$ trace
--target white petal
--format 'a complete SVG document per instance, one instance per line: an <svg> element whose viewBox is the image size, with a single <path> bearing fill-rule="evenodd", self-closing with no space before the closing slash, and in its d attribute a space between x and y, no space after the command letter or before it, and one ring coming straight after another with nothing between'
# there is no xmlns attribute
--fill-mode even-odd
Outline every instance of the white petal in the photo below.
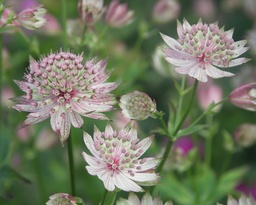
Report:
<svg viewBox="0 0 256 205"><path fill-rule="evenodd" d="M142 140L137 144L140 148L138 148L143 150L144 151L139 153L141 154L137 156L138 158L144 154L148 149L150 146L152 142L154 137L152 136L150 137L148 137Z"/></svg>
<svg viewBox="0 0 256 205"><path fill-rule="evenodd" d="M188 74L190 74L188 75L197 79L197 80L203 82L207 82L207 76L205 70L201 68L197 65L194 65L190 70Z"/></svg>
<svg viewBox="0 0 256 205"><path fill-rule="evenodd" d="M124 171L124 173L126 176L127 177L134 181L141 182L153 182L158 181L159 177L156 173L135 173L134 176L132 176L128 173L125 173Z"/></svg>
<svg viewBox="0 0 256 205"><path fill-rule="evenodd" d="M182 47L182 46L179 42L172 38L168 36L161 33L160 34L163 39L167 44L170 48L178 52L179 52L181 51L176 48L177 47L183 48Z"/></svg>
<svg viewBox="0 0 256 205"><path fill-rule="evenodd" d="M234 76L234 74L232 73L223 71L215 67L210 64L209 63L206 67L205 71L207 75L213 78L217 78L228 77Z"/></svg>
<svg viewBox="0 0 256 205"><path fill-rule="evenodd" d="M118 172L120 173L114 175L113 180L116 186L120 189L124 191L130 192L131 191L136 192L140 192L144 190L138 185L138 184L134 182L126 176L121 172Z"/></svg>
<svg viewBox="0 0 256 205"><path fill-rule="evenodd" d="M115 178L110 175L112 174L111 171L107 170L108 171L103 172L99 175L97 176L103 181L105 188L109 191L114 191L115 187L115 184L113 178Z"/></svg>
<svg viewBox="0 0 256 205"><path fill-rule="evenodd" d="M70 113L69 111L69 115L72 125L76 128L81 128L83 126L84 122L81 116L77 113L73 111L71 111Z"/></svg>
<svg viewBox="0 0 256 205"><path fill-rule="evenodd" d="M84 132L83 131L83 136L84 142L86 146L89 150L93 156L94 155L96 158L98 155L98 153L95 148L93 139L92 138L88 133Z"/></svg>

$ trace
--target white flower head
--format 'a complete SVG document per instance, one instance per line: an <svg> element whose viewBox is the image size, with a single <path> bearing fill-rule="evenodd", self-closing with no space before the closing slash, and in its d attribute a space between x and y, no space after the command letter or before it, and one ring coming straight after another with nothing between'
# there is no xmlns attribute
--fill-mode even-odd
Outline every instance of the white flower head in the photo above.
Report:
<svg viewBox="0 0 256 205"><path fill-rule="evenodd" d="M228 197L228 200L227 205L256 205L256 203L255 199L251 196L248 197L244 195L243 195L237 200L235 199L231 196ZM222 205L218 203L217 205Z"/></svg>
<svg viewBox="0 0 256 205"><path fill-rule="evenodd" d="M114 131L110 125L106 126L105 132L100 132L97 127L95 127L93 139L88 133L84 132L84 141L86 146L93 156L91 156L84 152L81 153L84 159L88 164L86 168L90 175L96 175L103 181L105 188L109 191L113 191L117 188L129 192L131 191L136 192L144 191L138 184L148 186L154 185L158 182L159 176L154 171L159 162L159 160L153 157L139 159L146 151L152 143L153 137L149 137L139 141L136 130L133 123L128 123L126 127L118 132Z"/></svg>
<svg viewBox="0 0 256 205"><path fill-rule="evenodd" d="M146 193L145 193L140 202L139 198L134 193L130 193L128 197L128 199L121 198L117 201L116 205L172 205L174 204L170 201L167 202L163 204L163 203L160 197L158 195L156 198L152 198L152 197L148 192Z"/></svg>
<svg viewBox="0 0 256 205"><path fill-rule="evenodd" d="M243 57L237 58L248 50L248 47L244 47L247 41L243 40L235 42L232 37L233 33L233 29L224 32L224 28L219 28L217 24L203 24L200 19L197 24L191 25L184 19L183 25L178 21L177 31L179 37L178 41L161 33L162 38L170 48L164 48L163 51L165 58L168 62L174 65L177 72L181 74L186 74L202 82L207 82L208 76L215 78L229 77L235 74L218 69L220 68L226 68L236 66L244 63L248 61L248 59Z"/></svg>

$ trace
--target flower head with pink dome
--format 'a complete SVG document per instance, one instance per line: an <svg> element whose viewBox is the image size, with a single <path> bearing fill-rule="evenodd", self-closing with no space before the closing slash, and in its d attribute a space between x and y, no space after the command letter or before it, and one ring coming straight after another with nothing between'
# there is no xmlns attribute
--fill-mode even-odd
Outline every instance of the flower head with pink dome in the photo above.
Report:
<svg viewBox="0 0 256 205"><path fill-rule="evenodd" d="M177 30L179 39L178 41L161 33L162 38L170 48L164 48L163 51L165 58L168 62L176 66L175 70L181 74L186 74L202 82L207 82L208 76L214 78L230 77L235 74L218 69L221 68L226 68L239 65L248 61L248 59L243 57L236 58L247 51L249 47L245 47L246 40L243 40L235 42L232 37L233 33L233 29L224 32L224 28L219 28L217 24L203 24L200 19L197 24L191 25L185 19L182 25L178 20L178 26Z"/></svg>
<svg viewBox="0 0 256 205"><path fill-rule="evenodd" d="M109 191L113 191L117 188L129 192L129 191L138 192L144 190L137 184L148 186L154 185L158 182L159 176L154 171L160 160L153 157L150 157L139 159L146 151L152 143L153 137L146 138L140 141L137 137L137 132L134 126L134 124L128 123L126 127L118 132L114 131L110 125L106 126L105 132L100 132L97 127L95 127L93 139L88 133L84 132L84 140L85 144L93 156L91 156L84 152L82 152L82 156L88 164L86 167L87 171L92 175L96 175L103 181L105 188Z"/></svg>
<svg viewBox="0 0 256 205"><path fill-rule="evenodd" d="M101 60L97 62L94 59L86 61L84 65L82 55L76 55L70 52L62 52L54 53L42 58L39 62L31 59L27 74L25 74L25 81L15 81L22 91L26 92L26 94L20 97L14 98L13 99L17 104L13 107L19 111L29 112L27 118L21 126L22 127L40 122L50 117L51 126L54 132L55 132L59 135L61 143L64 144L68 137L70 132L71 124L77 128L81 128L84 122L81 115L89 118L100 119L108 119L102 112L106 112L112 110L116 101L115 97L111 94L109 92L115 89L118 84L114 82L105 83L109 76L105 71L107 60Z"/></svg>

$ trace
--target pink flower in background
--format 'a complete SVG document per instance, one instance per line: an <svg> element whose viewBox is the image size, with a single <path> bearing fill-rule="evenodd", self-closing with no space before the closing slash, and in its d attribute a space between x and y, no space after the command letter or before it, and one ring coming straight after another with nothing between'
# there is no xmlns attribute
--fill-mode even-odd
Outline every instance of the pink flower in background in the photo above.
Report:
<svg viewBox="0 0 256 205"><path fill-rule="evenodd" d="M245 84L238 87L230 93L228 97L229 97L230 102L239 107L244 109L252 111L256 111L256 84L255 82L253 83Z"/></svg>
<svg viewBox="0 0 256 205"><path fill-rule="evenodd" d="M105 19L106 23L112 27L116 27L116 28L124 26L132 22L133 20L134 13L133 11L129 11L127 7L127 4L119 4L119 0L112 0L108 8Z"/></svg>
<svg viewBox="0 0 256 205"><path fill-rule="evenodd" d="M199 104L203 110L207 110L207 109L211 103L217 103L221 101L223 96L223 92L221 86L216 85L211 79L207 82L207 83L198 85L197 96ZM218 106L213 109L214 111L218 111L220 108L220 106Z"/></svg>
<svg viewBox="0 0 256 205"><path fill-rule="evenodd" d="M121 198L117 201L116 205L173 205L171 201L169 201L163 204L163 203L160 197L158 196L154 198L147 192L144 194L141 200L138 197L138 196L131 192L128 197L128 199Z"/></svg>
<svg viewBox="0 0 256 205"><path fill-rule="evenodd" d="M99 20L103 13L105 9L104 10L103 4L104 4L103 0L79 0L78 3L78 11L81 21L86 25L92 25Z"/></svg>
<svg viewBox="0 0 256 205"><path fill-rule="evenodd" d="M17 15L17 19L20 24L27 29L32 30L38 29L44 25L45 25L46 21L45 17L43 16L46 14L47 10L40 5L39 6L31 7L26 9L22 11Z"/></svg>
<svg viewBox="0 0 256 205"><path fill-rule="evenodd" d="M180 12L180 7L179 3L175 0L158 0L153 9L152 16L154 21L158 23L166 23L169 21L173 20L177 18Z"/></svg>
<svg viewBox="0 0 256 205"><path fill-rule="evenodd" d="M93 138L84 131L84 141L86 146L93 156L91 156L84 152L82 152L83 159L89 164L86 167L87 171L92 175L96 175L103 181L105 188L109 191L113 191L117 188L129 192L129 191L138 192L143 190L138 184L149 186L155 185L158 181L159 177L154 171L159 161L158 159L151 157L139 159L146 151L152 143L153 137L148 137L140 141L137 137L137 132L133 124L129 123L126 127L118 132L114 131L110 125L106 126L105 132L100 132L96 126L95 128Z"/></svg>
<svg viewBox="0 0 256 205"><path fill-rule="evenodd" d="M236 190L242 193L243 193L248 196L251 195L255 198L253 199L256 199L256 185L254 184L255 185L250 185L242 183L241 183L236 186Z"/></svg>
<svg viewBox="0 0 256 205"><path fill-rule="evenodd" d="M202 82L207 82L208 76L215 78L229 77L234 75L234 74L219 69L218 67L225 68L236 66L249 61L245 58L236 58L248 50L245 46L246 40L236 42L232 39L233 29L225 32L223 28L219 28L217 24L203 24L200 19L197 24L191 26L185 19L182 25L178 20L178 25L177 30L179 39L178 41L161 33L162 38L170 48L164 48L163 51L165 58L168 62L176 66L175 70L181 74L186 74Z"/></svg>
<svg viewBox="0 0 256 205"><path fill-rule="evenodd" d="M4 26L5 27L14 27L11 29L7 31L9 32L13 32L17 30L17 27L21 26L20 25L20 23L16 20L11 20L12 18L16 18L16 15L14 11L8 8L5 8L2 13L0 20L0 27Z"/></svg>
<svg viewBox="0 0 256 205"><path fill-rule="evenodd" d="M108 119L102 112L106 112L112 110L113 106L116 102L115 97L108 93L117 87L118 83L105 83L109 76L110 75L105 74L105 68L107 64L107 60L102 60L96 63L94 59L86 61L84 65L82 55L78 55L68 52L60 52L55 54L53 53L43 58L38 62L33 59L30 60L30 64L28 72L25 76L26 81L15 81L22 91L26 92L26 95L11 99L18 104L12 107L20 111L29 112L25 121L20 127L20 128L43 121L50 117L51 126L54 132L59 135L61 143L64 144L68 137L69 136L71 124L77 128L81 128L84 122L81 115L89 118L100 119Z"/></svg>
<svg viewBox="0 0 256 205"><path fill-rule="evenodd" d="M216 13L216 2L213 0L197 0L195 1L194 2L194 9L197 15L203 18L212 18Z"/></svg>

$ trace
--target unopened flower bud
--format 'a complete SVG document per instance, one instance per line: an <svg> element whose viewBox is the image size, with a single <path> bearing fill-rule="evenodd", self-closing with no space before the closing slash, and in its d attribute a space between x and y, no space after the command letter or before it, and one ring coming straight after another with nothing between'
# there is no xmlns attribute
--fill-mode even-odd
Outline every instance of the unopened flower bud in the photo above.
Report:
<svg viewBox="0 0 256 205"><path fill-rule="evenodd" d="M106 19L105 19L107 24L112 27L116 27L116 28L124 26L130 23L133 19L134 12L133 11L129 11L127 7L127 4L119 4L119 0L112 0L112 1L109 6L106 15Z"/></svg>
<svg viewBox="0 0 256 205"><path fill-rule="evenodd" d="M234 138L238 145L242 146L243 147L247 147L253 145L256 141L256 125L248 123L246 123L241 125L235 130L234 134Z"/></svg>
<svg viewBox="0 0 256 205"><path fill-rule="evenodd" d="M27 29L32 30L38 29L39 28L46 24L46 20L44 17L45 13L46 15L47 10L40 5L41 6L33 7L29 8L22 11L18 14L17 19L21 25Z"/></svg>
<svg viewBox="0 0 256 205"><path fill-rule="evenodd" d="M252 111L256 111L256 82L252 83L251 83L240 86L234 90L229 94L229 100L235 105L241 108Z"/></svg>
<svg viewBox="0 0 256 205"><path fill-rule="evenodd" d="M104 11L103 2L103 0L79 0L78 5L78 11L80 18L85 25L92 25L99 20Z"/></svg>
<svg viewBox="0 0 256 205"><path fill-rule="evenodd" d="M142 120L146 119L154 113L156 112L156 103L145 93L137 91L133 91L133 92L123 95L120 100L119 106L121 107L123 115L128 118L138 120Z"/></svg>

